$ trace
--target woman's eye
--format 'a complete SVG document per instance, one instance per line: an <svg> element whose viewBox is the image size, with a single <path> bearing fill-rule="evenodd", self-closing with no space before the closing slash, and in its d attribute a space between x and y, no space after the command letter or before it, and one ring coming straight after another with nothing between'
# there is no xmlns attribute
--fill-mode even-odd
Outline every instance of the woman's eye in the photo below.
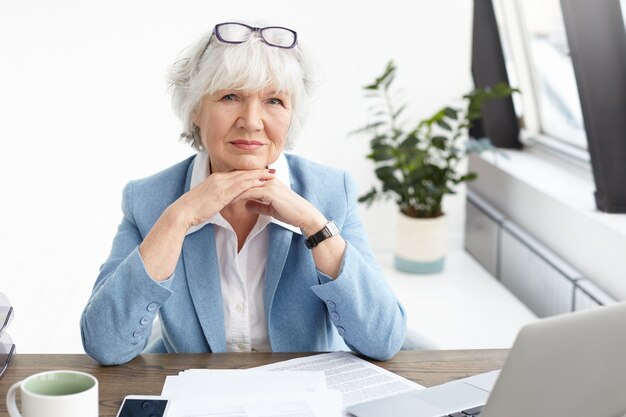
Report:
<svg viewBox="0 0 626 417"><path fill-rule="evenodd" d="M237 97L233 94L227 94L223 96L221 100L223 101L227 101L227 102L231 101L235 101Z"/></svg>
<svg viewBox="0 0 626 417"><path fill-rule="evenodd" d="M281 105L283 104L282 100L281 100L277 98L272 98L268 100L268 103L274 105Z"/></svg>

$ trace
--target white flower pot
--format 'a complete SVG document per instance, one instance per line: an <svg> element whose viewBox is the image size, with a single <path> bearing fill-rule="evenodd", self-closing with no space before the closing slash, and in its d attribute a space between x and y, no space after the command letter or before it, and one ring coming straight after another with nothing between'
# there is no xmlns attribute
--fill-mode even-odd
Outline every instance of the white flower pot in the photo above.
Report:
<svg viewBox="0 0 626 417"><path fill-rule="evenodd" d="M397 223L394 253L394 265L397 270L417 274L427 274L443 271L446 246L447 225L446 216L425 219L421 218L412 218L400 213L397 217Z"/></svg>

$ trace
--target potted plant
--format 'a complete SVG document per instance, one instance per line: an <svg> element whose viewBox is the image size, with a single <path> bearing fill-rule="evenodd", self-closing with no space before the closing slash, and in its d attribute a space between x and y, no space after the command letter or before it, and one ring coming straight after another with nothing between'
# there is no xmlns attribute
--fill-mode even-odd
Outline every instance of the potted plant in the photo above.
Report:
<svg viewBox="0 0 626 417"><path fill-rule="evenodd" d="M352 133L369 134L371 151L366 157L374 162L376 176L380 182L358 200L369 205L382 198L394 198L400 212L397 227L394 264L398 270L415 273L431 273L443 270L445 249L445 218L442 206L443 197L447 194L454 194L456 185L476 179L476 173L460 173L460 164L469 154L478 153L494 148L488 139L468 139L468 131L473 121L480 118L484 100L507 97L517 90L502 82L488 89L476 89L462 97L467 106L461 108L446 106L407 130L402 119L407 104L396 104L392 98L392 87L396 72L394 62L389 62L384 72L372 83L364 87L368 99L375 102L370 111L371 122Z"/></svg>

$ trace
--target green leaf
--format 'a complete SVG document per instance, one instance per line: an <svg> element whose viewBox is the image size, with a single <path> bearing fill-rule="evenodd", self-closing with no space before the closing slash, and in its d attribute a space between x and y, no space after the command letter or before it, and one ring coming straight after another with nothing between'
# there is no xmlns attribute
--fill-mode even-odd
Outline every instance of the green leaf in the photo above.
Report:
<svg viewBox="0 0 626 417"><path fill-rule="evenodd" d="M370 191L363 195L358 198L358 202L363 203L367 203L368 208L374 200L375 200L378 195L378 192L374 186Z"/></svg>
<svg viewBox="0 0 626 417"><path fill-rule="evenodd" d="M401 113L406 109L407 105L405 104L403 104L400 108L393 113L391 117L392 117L393 120L396 120Z"/></svg>
<svg viewBox="0 0 626 417"><path fill-rule="evenodd" d="M449 124L442 120L438 120L437 119L436 124L445 130L450 131L452 130L452 128Z"/></svg>
<svg viewBox="0 0 626 417"><path fill-rule="evenodd" d="M418 138L414 135L410 135L404 139L399 145L399 149L406 149L416 147L419 142Z"/></svg>
<svg viewBox="0 0 626 417"><path fill-rule="evenodd" d="M378 121L366 125L366 126L360 128L353 131L349 132L349 134L357 134L373 130L381 126L387 124L383 121Z"/></svg>
<svg viewBox="0 0 626 417"><path fill-rule="evenodd" d="M431 141L432 145L436 148L440 150L445 150L446 148L447 138L443 136L436 136L431 139Z"/></svg>
<svg viewBox="0 0 626 417"><path fill-rule="evenodd" d="M427 151L422 149L414 148L408 156L407 161L410 167L411 171L417 173L421 175L420 170L425 169L423 168L427 163L429 155Z"/></svg>
<svg viewBox="0 0 626 417"><path fill-rule="evenodd" d="M396 170L394 167L390 166L384 166L377 168L375 171L376 175L380 180L384 182L389 180L393 178L394 179L395 179L395 175L394 175Z"/></svg>
<svg viewBox="0 0 626 417"><path fill-rule="evenodd" d="M391 137L392 140L395 141L402 136L404 132L401 129L395 128L392 131L393 133Z"/></svg>
<svg viewBox="0 0 626 417"><path fill-rule="evenodd" d="M475 180L478 176L476 173L472 172L462 176L456 180L456 183L466 182L467 181L471 181Z"/></svg>
<svg viewBox="0 0 626 417"><path fill-rule="evenodd" d="M388 77L392 77L393 76L396 69L395 65L393 61L389 61L383 74L377 79L377 83L381 83L385 81Z"/></svg>
<svg viewBox="0 0 626 417"><path fill-rule="evenodd" d="M379 144L372 147L372 152L366 157L378 162L389 160L394 158L394 148L388 145L383 144Z"/></svg>
<svg viewBox="0 0 626 417"><path fill-rule="evenodd" d="M385 90L388 90L390 87L395 78L395 76L394 72L391 72L386 78L383 82L383 83Z"/></svg>
<svg viewBox="0 0 626 417"><path fill-rule="evenodd" d="M384 134L380 134L375 136L370 140L370 144L371 148L375 148L377 146L384 144L385 141L387 137L388 136Z"/></svg>
<svg viewBox="0 0 626 417"><path fill-rule="evenodd" d="M444 110L444 112L445 116L453 120L457 120L458 118L458 110L454 109L450 107L446 107Z"/></svg>
<svg viewBox="0 0 626 417"><path fill-rule="evenodd" d="M363 87L366 90L376 90L380 88L381 84L385 83L389 78L393 79L395 68L393 61L389 61L382 75L376 78L376 79L373 83Z"/></svg>
<svg viewBox="0 0 626 417"><path fill-rule="evenodd" d="M478 88L463 97L468 100L467 114L467 118L469 121L480 119L484 103L487 100L506 98L519 91L517 88L512 88L507 83L501 82L496 84L492 87L488 86L482 89Z"/></svg>
<svg viewBox="0 0 626 417"><path fill-rule="evenodd" d="M402 186L400 182L397 179L393 178L394 179L390 179L383 184L383 190L384 192L388 192L390 191L395 193L401 196L402 194Z"/></svg>

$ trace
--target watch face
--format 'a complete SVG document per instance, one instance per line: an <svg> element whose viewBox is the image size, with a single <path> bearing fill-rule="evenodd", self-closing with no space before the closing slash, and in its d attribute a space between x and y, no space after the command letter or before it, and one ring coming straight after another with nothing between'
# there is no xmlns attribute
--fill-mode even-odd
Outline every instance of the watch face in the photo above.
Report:
<svg viewBox="0 0 626 417"><path fill-rule="evenodd" d="M329 238L338 234L339 232L338 228L334 221L330 221L332 222L327 223L323 229L321 230L321 234L324 236L320 239L318 239L318 243L325 239Z"/></svg>
<svg viewBox="0 0 626 417"><path fill-rule="evenodd" d="M326 228L330 233L328 237L334 236L340 233L338 227L334 221L330 221L326 226Z"/></svg>

